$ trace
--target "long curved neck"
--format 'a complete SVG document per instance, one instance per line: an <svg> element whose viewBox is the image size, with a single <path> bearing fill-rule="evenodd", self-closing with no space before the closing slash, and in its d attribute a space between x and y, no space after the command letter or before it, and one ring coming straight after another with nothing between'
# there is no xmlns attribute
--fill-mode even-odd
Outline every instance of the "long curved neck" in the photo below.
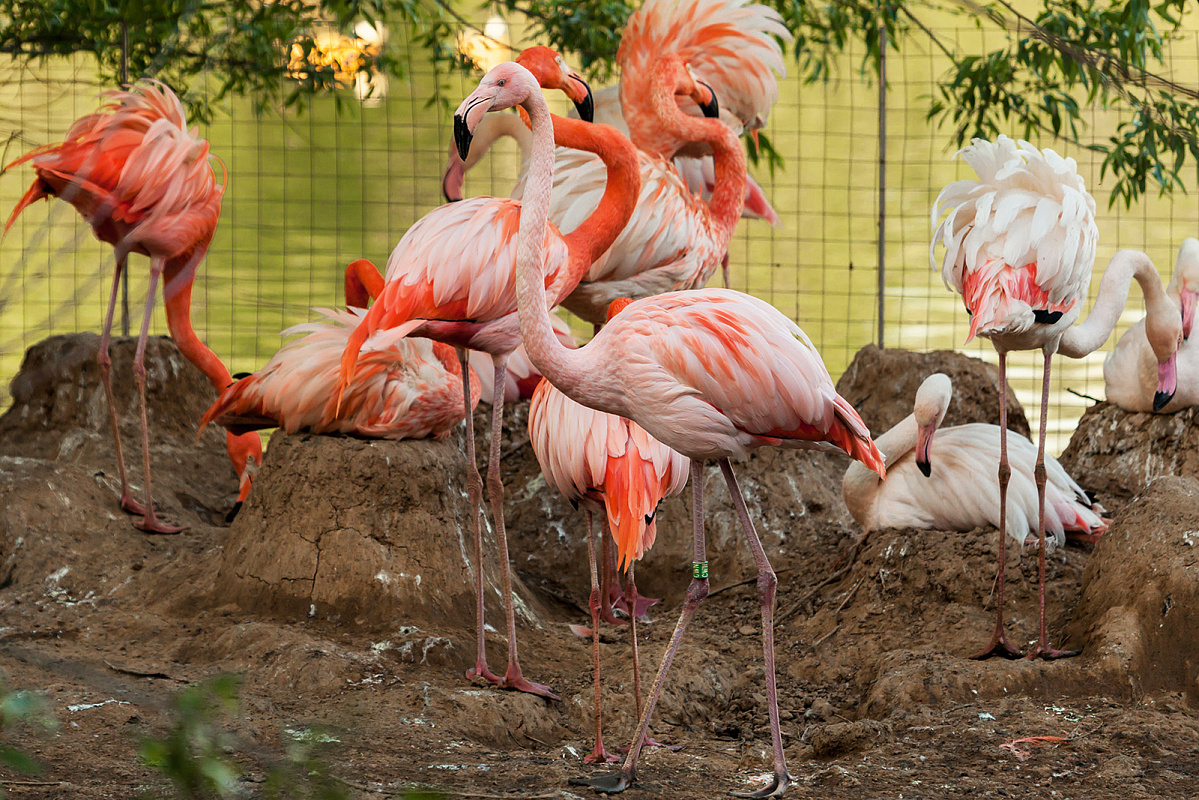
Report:
<svg viewBox="0 0 1199 800"><path fill-rule="evenodd" d="M1068 329L1061 338L1058 352L1072 358L1081 358L1102 346L1111 334L1127 302L1131 282L1135 279L1142 289L1149 317L1162 313L1171 306L1159 274L1146 254L1132 250L1120 250L1113 256L1104 272L1096 301L1085 321Z"/></svg>
<svg viewBox="0 0 1199 800"><path fill-rule="evenodd" d="M846 504L857 519L872 520L872 509L876 495L882 484L881 480L875 472L857 461L853 461L847 471L843 481L843 494ZM907 453L917 446L918 426L913 412L885 433L874 440L877 447L884 457L889 468Z"/></svg>
<svg viewBox="0 0 1199 800"><path fill-rule="evenodd" d="M182 354L203 372L218 393L222 392L233 382L230 373L218 356L201 341L195 332L190 321L190 306L193 283L186 267L177 262L168 262L164 270L163 294L166 317L171 337Z"/></svg>
<svg viewBox="0 0 1199 800"><path fill-rule="evenodd" d="M554 134L547 103L539 91L531 93L522 103L530 118L532 130L532 146L519 223L516 262L517 267L516 288L520 329L526 351L538 371L563 392L573 397L576 391L585 384L587 371L574 351L567 348L556 338L550 321L544 282L544 266L550 195L552 187L554 159Z"/></svg>
<svg viewBox="0 0 1199 800"><path fill-rule="evenodd" d="M719 120L693 117L682 112L675 100L674 67L667 58L655 64L653 83L653 108L659 124L670 134L676 136L681 140L707 143L712 148L714 159L715 187L708 203L717 236L720 253L725 250L743 210L747 174L745 154L735 134Z"/></svg>
<svg viewBox="0 0 1199 800"><path fill-rule="evenodd" d="M591 215L571 233L564 236L571 255L569 282L572 287L585 276L592 263L608 250L630 219L635 209L640 191L640 169L637 151L629 140L612 127L592 124L578 120L553 116L554 141L557 145L594 153L602 160L608 170L605 190L598 205Z"/></svg>

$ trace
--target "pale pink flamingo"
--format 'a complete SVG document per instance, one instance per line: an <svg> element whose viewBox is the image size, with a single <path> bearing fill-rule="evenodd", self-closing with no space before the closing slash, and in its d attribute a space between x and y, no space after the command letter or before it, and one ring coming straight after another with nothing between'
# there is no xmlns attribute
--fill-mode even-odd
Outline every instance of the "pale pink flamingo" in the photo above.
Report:
<svg viewBox="0 0 1199 800"><path fill-rule="evenodd" d="M1003 625L1004 549L1002 545L1010 475L1006 423L1006 354L1013 350L1042 349L1044 360L1038 454L1034 472L1038 491L1039 581L1039 637L1036 649L1027 657L1051 659L1079 654L1049 647L1045 619L1045 432L1047 428L1050 366L1054 352L1078 359L1103 346L1127 300L1130 281L1136 278L1147 300L1149 338L1161 367L1158 389L1167 400L1175 389L1174 354L1181 326L1178 310L1167 298L1157 271L1143 252L1117 251L1105 271L1097 299L1086 321L1075 327L1089 284L1099 234L1094 220L1095 206L1073 159L1001 136L995 144L978 138L958 152L975 170L980 179L955 181L942 190L932 208L933 224L945 216L934 232L930 258L938 241L946 247L941 270L946 285L961 293L971 320L969 339L979 335L989 338L998 352L1001 373L999 491L1001 514L996 627L990 645L975 658L1019 657L1020 652L1007 641Z"/></svg>
<svg viewBox="0 0 1199 800"><path fill-rule="evenodd" d="M369 261L361 258L348 265L345 276L348 310L315 309L322 319L288 328L281 335L307 334L284 344L261 369L236 381L226 388L201 419L201 430L213 421L237 434L277 426L288 432L337 433L377 439L443 438L464 419L462 367L452 346L426 339L406 338L373 346L369 339L352 383L338 408L333 393L346 343L364 315L369 296L378 295L384 279ZM480 380L473 372L470 376L471 408L479 402Z"/></svg>
<svg viewBox="0 0 1199 800"><path fill-rule="evenodd" d="M1180 247L1173 275L1166 292L1180 306L1183 339L1177 350L1177 388L1172 400L1162 404L1157 403L1158 363L1146 334L1146 319L1140 320L1124 333L1104 362L1106 400L1128 411L1139 412L1173 413L1199 403L1199 337L1191 339L1199 291L1199 240L1187 238Z"/></svg>
<svg viewBox="0 0 1199 800"><path fill-rule="evenodd" d="M521 203L510 199L483 197L436 208L409 229L389 258L384 290L348 343L342 362L341 385L353 380L358 350L367 337L379 330L390 329L393 336L416 334L458 346L465 366L467 350L482 350L493 357L494 386L505 386L507 357L522 343L516 312L516 254L525 241L516 241ZM587 223L565 237L552 227L543 233L549 256L546 284L556 301L570 292L594 259L606 250L630 217L640 185L634 146L613 128L554 117L554 135L565 145L597 152L609 167L605 196ZM503 489L499 468L503 397L497 393L493 407L488 487L496 529L507 617L508 667L503 679L493 674L486 664L483 611L482 534L476 513L477 659L467 678L482 677L494 684L556 699L549 687L527 681L521 673L516 648L515 621L503 510ZM536 72L544 87L561 89L577 97L588 89L551 49L536 46L523 52L519 58ZM482 482L475 467L472 419L468 413L466 438L469 486L472 508L481 502Z"/></svg>
<svg viewBox="0 0 1199 800"><path fill-rule="evenodd" d="M109 100L95 112L76 120L63 142L39 147L9 164L7 169L30 160L38 176L10 215L4 234L24 208L42 198L59 197L74 206L91 225L97 238L115 247L116 267L97 358L108 404L121 483L121 508L143 518L134 524L146 532L169 534L187 529L159 519L154 510L146 407L144 354L158 281L165 276L163 291L169 333L184 356L201 369L219 393L231 382L230 374L218 357L198 338L190 323L190 301L194 275L210 244L218 222L224 186L217 184L210 164L209 143L187 128L183 106L168 86L156 81L147 81L127 91L110 91L101 95ZM134 500L126 474L111 383L109 343L120 279L130 252L149 256L152 269L133 367L140 397L146 503ZM249 492L252 474L262 462L261 438L254 433L237 436L227 433L227 447L239 478L239 493L232 516Z"/></svg>
<svg viewBox="0 0 1199 800"><path fill-rule="evenodd" d="M595 746L584 762L620 760L606 752L602 740L599 640L599 627L602 595L597 572L593 514L604 514L618 550L618 565L628 571L628 596L635 605L634 562L641 559L656 539L656 511L660 501L683 490L690 470L689 459L666 447L630 420L579 405L543 379L539 384L530 405L528 426L531 445L548 484L561 492L576 508L581 505L584 511L591 582L589 605L592 621L593 665L596 725ZM641 713L636 614L630 616L637 716ZM609 311L609 319L629 304L627 300L616 300Z"/></svg>
<svg viewBox="0 0 1199 800"><path fill-rule="evenodd" d="M988 470L999 461L999 433L995 424L973 423L938 429L952 398L953 386L948 376L938 372L925 379L915 397L914 412L874 441L888 464L886 482L857 462L849 466L843 481L843 495L849 511L866 533L881 528L912 528L967 532L983 525L1000 526L998 486ZM1067 537L1093 542L1107 529L1108 521L1101 516L1103 509L1094 503L1054 457L1046 456L1047 473L1045 525L1053 546L1063 545ZM1023 435L1009 433L1009 462L1012 472L1008 490L1005 529L1009 538L1022 545L1035 540L1038 496L1034 473L1038 447Z"/></svg>
<svg viewBox="0 0 1199 800"><path fill-rule="evenodd" d="M675 292L636 301L606 324L589 344L571 351L553 337L542 270L547 263L546 236L553 167L552 132L547 105L532 75L517 64L495 66L456 110L456 135L466 150L471 131L486 112L521 105L531 118L534 143L520 224L517 284L520 326L527 352L543 375L568 397L591 408L630 419L663 444L691 459L694 507L693 577L677 624L620 773L582 783L604 792L620 792L633 783L640 753L659 694L686 627L708 590L702 495L704 461L719 461L757 568L773 757L772 783L749 796L778 796L789 784L779 724L772 624L776 579L749 516L728 460L765 445L844 452L883 471L883 460L858 414L837 392L813 345L801 329L769 305L746 294L722 289ZM663 122L683 138L708 142L716 155L718 188L730 187L736 208L743 194L745 156L735 135L719 121L698 119L677 112L663 114ZM683 89L693 81L677 58L667 57L653 67L658 86Z"/></svg>

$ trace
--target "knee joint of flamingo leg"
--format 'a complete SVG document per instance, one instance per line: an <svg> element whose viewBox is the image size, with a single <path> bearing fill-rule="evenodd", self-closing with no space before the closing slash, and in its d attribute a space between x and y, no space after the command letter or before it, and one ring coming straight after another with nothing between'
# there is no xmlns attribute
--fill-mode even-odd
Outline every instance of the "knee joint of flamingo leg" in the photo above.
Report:
<svg viewBox="0 0 1199 800"><path fill-rule="evenodd" d="M709 583L707 579L693 579L690 584L686 593L684 606L693 609L699 605L708 595L709 591Z"/></svg>
<svg viewBox="0 0 1199 800"><path fill-rule="evenodd" d="M598 587L590 592L588 605L590 612L594 615L599 614L601 600L600 595L600 590Z"/></svg>
<svg viewBox="0 0 1199 800"><path fill-rule="evenodd" d="M1046 483L1047 479L1047 471L1043 461L1038 461L1034 468L1034 477L1036 482L1039 487L1043 487Z"/></svg>
<svg viewBox="0 0 1199 800"><path fill-rule="evenodd" d="M1011 469L1009 464L1005 463L1001 463L998 472L998 477L1001 483L1005 484L1009 481L1011 474Z"/></svg>
<svg viewBox="0 0 1199 800"><path fill-rule="evenodd" d="M768 601L774 597L777 585L777 577L773 570L769 570L759 575L757 581L758 593L761 600Z"/></svg>
<svg viewBox="0 0 1199 800"><path fill-rule="evenodd" d="M486 481L488 492L495 502L502 503L504 499L504 491L502 481L498 471L489 469Z"/></svg>
<svg viewBox="0 0 1199 800"><path fill-rule="evenodd" d="M109 370L111 365L111 355L107 348L100 348L97 353L97 361L102 372L106 374Z"/></svg>

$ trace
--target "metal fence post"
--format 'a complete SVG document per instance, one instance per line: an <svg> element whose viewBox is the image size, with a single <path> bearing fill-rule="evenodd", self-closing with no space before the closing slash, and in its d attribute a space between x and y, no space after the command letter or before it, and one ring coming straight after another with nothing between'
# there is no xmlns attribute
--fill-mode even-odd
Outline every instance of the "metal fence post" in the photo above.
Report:
<svg viewBox="0 0 1199 800"><path fill-rule="evenodd" d="M122 335L126 337L130 336L129 319L129 272L127 263L121 274L122 296L122 312L121 319ZM128 67L129 38L127 21L122 20L121 25L121 88L126 88L129 82Z"/></svg>
<svg viewBox="0 0 1199 800"><path fill-rule="evenodd" d="M877 287L878 319L877 342L880 349L884 346L886 276L885 271L886 227L886 60L887 34L885 22L885 8L880 2L879 13L878 104L878 204Z"/></svg>

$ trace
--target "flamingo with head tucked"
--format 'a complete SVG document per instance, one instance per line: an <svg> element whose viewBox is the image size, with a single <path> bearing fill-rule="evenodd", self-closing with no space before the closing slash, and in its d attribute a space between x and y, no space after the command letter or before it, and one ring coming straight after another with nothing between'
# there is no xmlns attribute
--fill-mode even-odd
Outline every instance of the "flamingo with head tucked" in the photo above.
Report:
<svg viewBox="0 0 1199 800"><path fill-rule="evenodd" d="M553 169L552 136L548 108L533 76L517 64L502 64L492 69L458 108L455 119L456 136L466 151L471 131L486 112L521 105L532 121L533 146L526 194L520 220L517 286L521 333L531 360L553 385L577 403L634 421L658 441L691 459L695 514L693 574L681 614L620 773L582 783L604 792L617 792L631 786L652 713L685 629L708 590L702 495L703 464L712 458L719 462L757 567L773 757L772 782L749 796L777 796L789 785L779 724L773 643L773 606L777 580L751 521L729 461L761 446L823 449L846 453L883 471L883 461L859 415L837 392L813 345L800 328L769 305L746 294L720 289L674 292L635 301L605 325L590 343L573 351L562 346L553 335L549 320L543 271L548 263L545 238ZM716 155L717 187L730 187L734 214L744 193L745 156L735 135L720 122L683 115L668 94L658 108L661 122L682 138L708 142ZM653 69L664 94L695 83L678 58L664 57Z"/></svg>
<svg viewBox="0 0 1199 800"><path fill-rule="evenodd" d="M1124 333L1104 362L1106 400L1128 411L1140 412L1171 413L1199 404L1199 337L1191 338L1199 292L1199 240L1188 238L1180 246L1173 275L1165 291L1179 305L1182 319L1182 341L1178 348L1176 390L1172 400L1160 404L1156 395L1158 379L1158 364L1146 333L1147 319L1140 320Z"/></svg>
<svg viewBox="0 0 1199 800"><path fill-rule="evenodd" d="M1045 443L1051 358L1056 352L1078 359L1103 346L1127 300L1130 283L1134 278L1143 290L1149 315L1146 330L1159 367L1158 398L1166 403L1175 390L1175 351L1182 324L1177 308L1167 297L1156 269L1145 254L1127 250L1116 252L1105 271L1096 303L1085 322L1076 325L1089 284L1098 238L1094 203L1073 159L1002 136L994 143L978 139L958 152L976 171L979 180L960 180L945 186L933 206L932 219L936 227L929 255L939 241L945 248L941 269L945 284L961 294L972 320L968 340L978 334L990 339L998 353L1001 372L999 482L1000 537L1006 529L1007 495L1011 471L1008 455L1006 421L1006 354L1013 350L1042 350L1044 358L1039 442L1034 474L1038 492L1039 580L1039 642L1028 658L1054 659L1079 653L1049 647L1045 619ZM1001 537L997 595L997 623L990 645L975 658L1019 657L1021 653L1006 640L1003 624L1004 550Z"/></svg>
<svg viewBox="0 0 1199 800"><path fill-rule="evenodd" d="M340 386L352 382L360 347L374 332L389 329L389 336L420 335L460 347L465 372L466 349L487 352L493 359L494 387L505 386L506 359L522 343L516 312L516 252L526 241L517 237L521 203L505 198L477 198L436 208L410 228L389 258L385 287L348 344L343 357ZM585 225L565 236L550 228L542 233L550 260L545 286L556 301L568 295L594 259L606 250L630 217L640 186L635 150L629 141L613 129L576 120L554 118L554 134L561 144L597 153L608 167L608 177L603 199ZM482 532L476 513L477 660L467 677L480 676L497 685L557 698L548 687L527 681L521 673L516 646L515 620L503 509L503 488L499 469L503 395L497 392L494 399L487 487L495 523L507 617L508 669L502 678L491 673L486 662L483 613ZM578 97L590 93L585 84L550 48L536 47L524 51L519 59L535 72L544 88L559 88ZM471 417L467 415L468 484L473 508L480 504L483 486L475 465Z"/></svg>
<svg viewBox="0 0 1199 800"><path fill-rule="evenodd" d="M850 465L843 480L843 495L849 511L866 532L881 528L908 528L966 531L985 525L1000 527L999 498L995 482L989 475L989 466L999 461L999 433L993 424L975 423L939 428L952 398L953 386L948 376L938 372L925 379L915 397L914 412L874 441L888 463L886 482L857 462ZM1054 457L1046 456L1047 473L1045 526L1054 546L1063 545L1067 537L1083 541L1094 541L1107 529L1108 521L1101 516L1103 509L1094 503ZM1009 538L1022 545L1028 542L1036 524L1038 496L1034 473L1038 447L1024 436L1009 433L1009 464L1012 470L1004 528Z"/></svg>
<svg viewBox="0 0 1199 800"><path fill-rule="evenodd" d="M197 336L190 323L190 301L195 272L206 253L217 226L225 186L217 184L209 162L209 143L188 129L181 101L164 83L147 80L127 91L104 92L108 102L75 122L63 142L40 147L10 163L8 168L31 160L37 177L6 221L5 234L24 208L42 198L59 197L72 205L89 221L97 238L115 247L116 267L97 358L108 404L121 483L121 506L127 512L143 516L135 525L146 532L172 534L186 529L161 520L154 509L145 392L144 354L158 282L162 278L168 328L179 350L203 372L219 393L231 382L230 374L222 362ZM130 252L150 257L150 279L133 367L140 395L146 504L134 500L125 469L112 388L109 343L120 279ZM227 447L240 481L235 513L248 493L253 473L262 461L261 440L256 432L237 436L227 433Z"/></svg>

